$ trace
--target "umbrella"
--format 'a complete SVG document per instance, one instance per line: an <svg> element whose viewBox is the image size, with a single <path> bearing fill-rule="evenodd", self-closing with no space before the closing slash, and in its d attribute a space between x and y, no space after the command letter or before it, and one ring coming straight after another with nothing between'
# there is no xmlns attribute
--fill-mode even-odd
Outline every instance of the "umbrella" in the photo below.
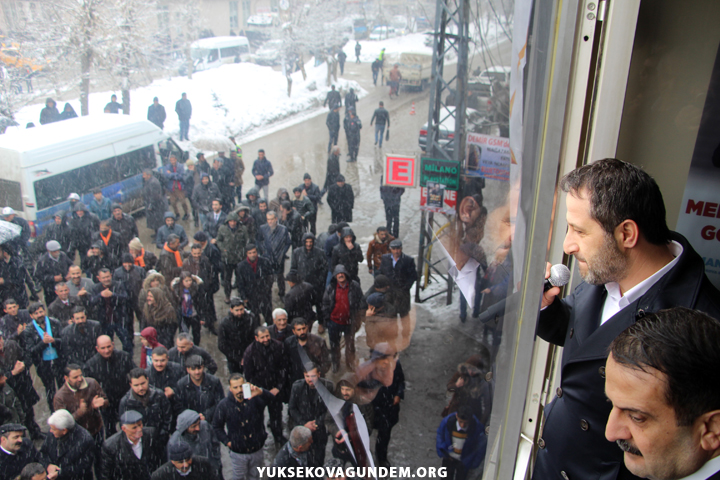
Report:
<svg viewBox="0 0 720 480"><path fill-rule="evenodd" d="M221 151L228 152L235 148L232 142L225 136L207 136L207 135L193 141L193 146L200 151Z"/></svg>
<svg viewBox="0 0 720 480"><path fill-rule="evenodd" d="M13 223L2 220L0 220L0 244L3 244L16 238L20 236L22 230L20 226Z"/></svg>

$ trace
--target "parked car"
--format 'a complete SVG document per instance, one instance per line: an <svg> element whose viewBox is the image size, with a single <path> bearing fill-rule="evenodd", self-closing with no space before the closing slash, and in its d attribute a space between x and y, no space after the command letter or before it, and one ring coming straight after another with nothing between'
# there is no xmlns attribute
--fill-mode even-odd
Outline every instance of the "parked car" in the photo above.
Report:
<svg viewBox="0 0 720 480"><path fill-rule="evenodd" d="M394 27L390 26L382 25L384 26L378 26L374 27L369 37L369 40L383 40L397 36L396 35L396 31Z"/></svg>
<svg viewBox="0 0 720 480"><path fill-rule="evenodd" d="M506 84L509 82L511 67L507 66L494 66L485 70L477 77L477 81L484 84L491 85L495 80L499 80L501 83Z"/></svg>
<svg viewBox="0 0 720 480"><path fill-rule="evenodd" d="M268 65L272 66L280 64L282 55L283 40L270 40L262 45L256 52L254 56L255 63L259 65Z"/></svg>

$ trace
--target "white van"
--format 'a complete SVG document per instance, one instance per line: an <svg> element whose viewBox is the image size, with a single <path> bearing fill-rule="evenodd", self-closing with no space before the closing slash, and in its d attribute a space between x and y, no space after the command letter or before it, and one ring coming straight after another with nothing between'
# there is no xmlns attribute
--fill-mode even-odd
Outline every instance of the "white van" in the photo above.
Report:
<svg viewBox="0 0 720 480"><path fill-rule="evenodd" d="M130 212L143 208L141 172L145 169L156 169L167 163L171 153L184 163L188 156L163 131L147 120L140 120L123 115L104 115L75 118L0 135L0 207L10 206L30 223L33 236L40 235L44 226L52 222L55 212L69 209L68 194L77 193L86 205L93 200L92 189L101 187L103 196L123 205L123 211Z"/></svg>
<svg viewBox="0 0 720 480"><path fill-rule="evenodd" d="M191 44L191 58L192 56L195 71L200 71L218 67L223 64L245 62L250 61L250 45L247 37L241 36L223 36L200 39Z"/></svg>

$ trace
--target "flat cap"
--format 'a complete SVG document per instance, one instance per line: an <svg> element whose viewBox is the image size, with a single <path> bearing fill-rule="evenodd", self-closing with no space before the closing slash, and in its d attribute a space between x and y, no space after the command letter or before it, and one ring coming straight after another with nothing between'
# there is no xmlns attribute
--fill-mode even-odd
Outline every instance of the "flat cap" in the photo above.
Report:
<svg viewBox="0 0 720 480"><path fill-rule="evenodd" d="M55 240L51 240L46 243L46 249L51 252L57 251L61 249L61 245Z"/></svg>
<svg viewBox="0 0 720 480"><path fill-rule="evenodd" d="M120 424L123 425L134 424L138 422L143 420L143 415L135 410L129 410L124 413L120 418Z"/></svg>
<svg viewBox="0 0 720 480"><path fill-rule="evenodd" d="M12 423L8 423L10 424L5 424L1 426L0 427L0 435L3 435L10 432L26 431L27 429L26 427L20 424Z"/></svg>
<svg viewBox="0 0 720 480"><path fill-rule="evenodd" d="M396 248L402 248L402 241L398 239L395 239L390 242L389 246L391 249Z"/></svg>

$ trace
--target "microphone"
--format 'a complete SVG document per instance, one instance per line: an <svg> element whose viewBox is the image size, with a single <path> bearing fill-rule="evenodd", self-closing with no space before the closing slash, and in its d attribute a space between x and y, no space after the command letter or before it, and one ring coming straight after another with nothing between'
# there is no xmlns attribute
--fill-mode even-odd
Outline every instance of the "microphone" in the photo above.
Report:
<svg viewBox="0 0 720 480"><path fill-rule="evenodd" d="M514 311L517 306L517 300L520 292L516 292L500 301L492 305L477 317L482 323L486 323L498 317ZM566 265L560 264L556 264L551 267L551 273L549 278L544 281L544 292L555 286L562 287L568 283L570 278L570 272ZM506 306L509 302L509 310L506 311Z"/></svg>

